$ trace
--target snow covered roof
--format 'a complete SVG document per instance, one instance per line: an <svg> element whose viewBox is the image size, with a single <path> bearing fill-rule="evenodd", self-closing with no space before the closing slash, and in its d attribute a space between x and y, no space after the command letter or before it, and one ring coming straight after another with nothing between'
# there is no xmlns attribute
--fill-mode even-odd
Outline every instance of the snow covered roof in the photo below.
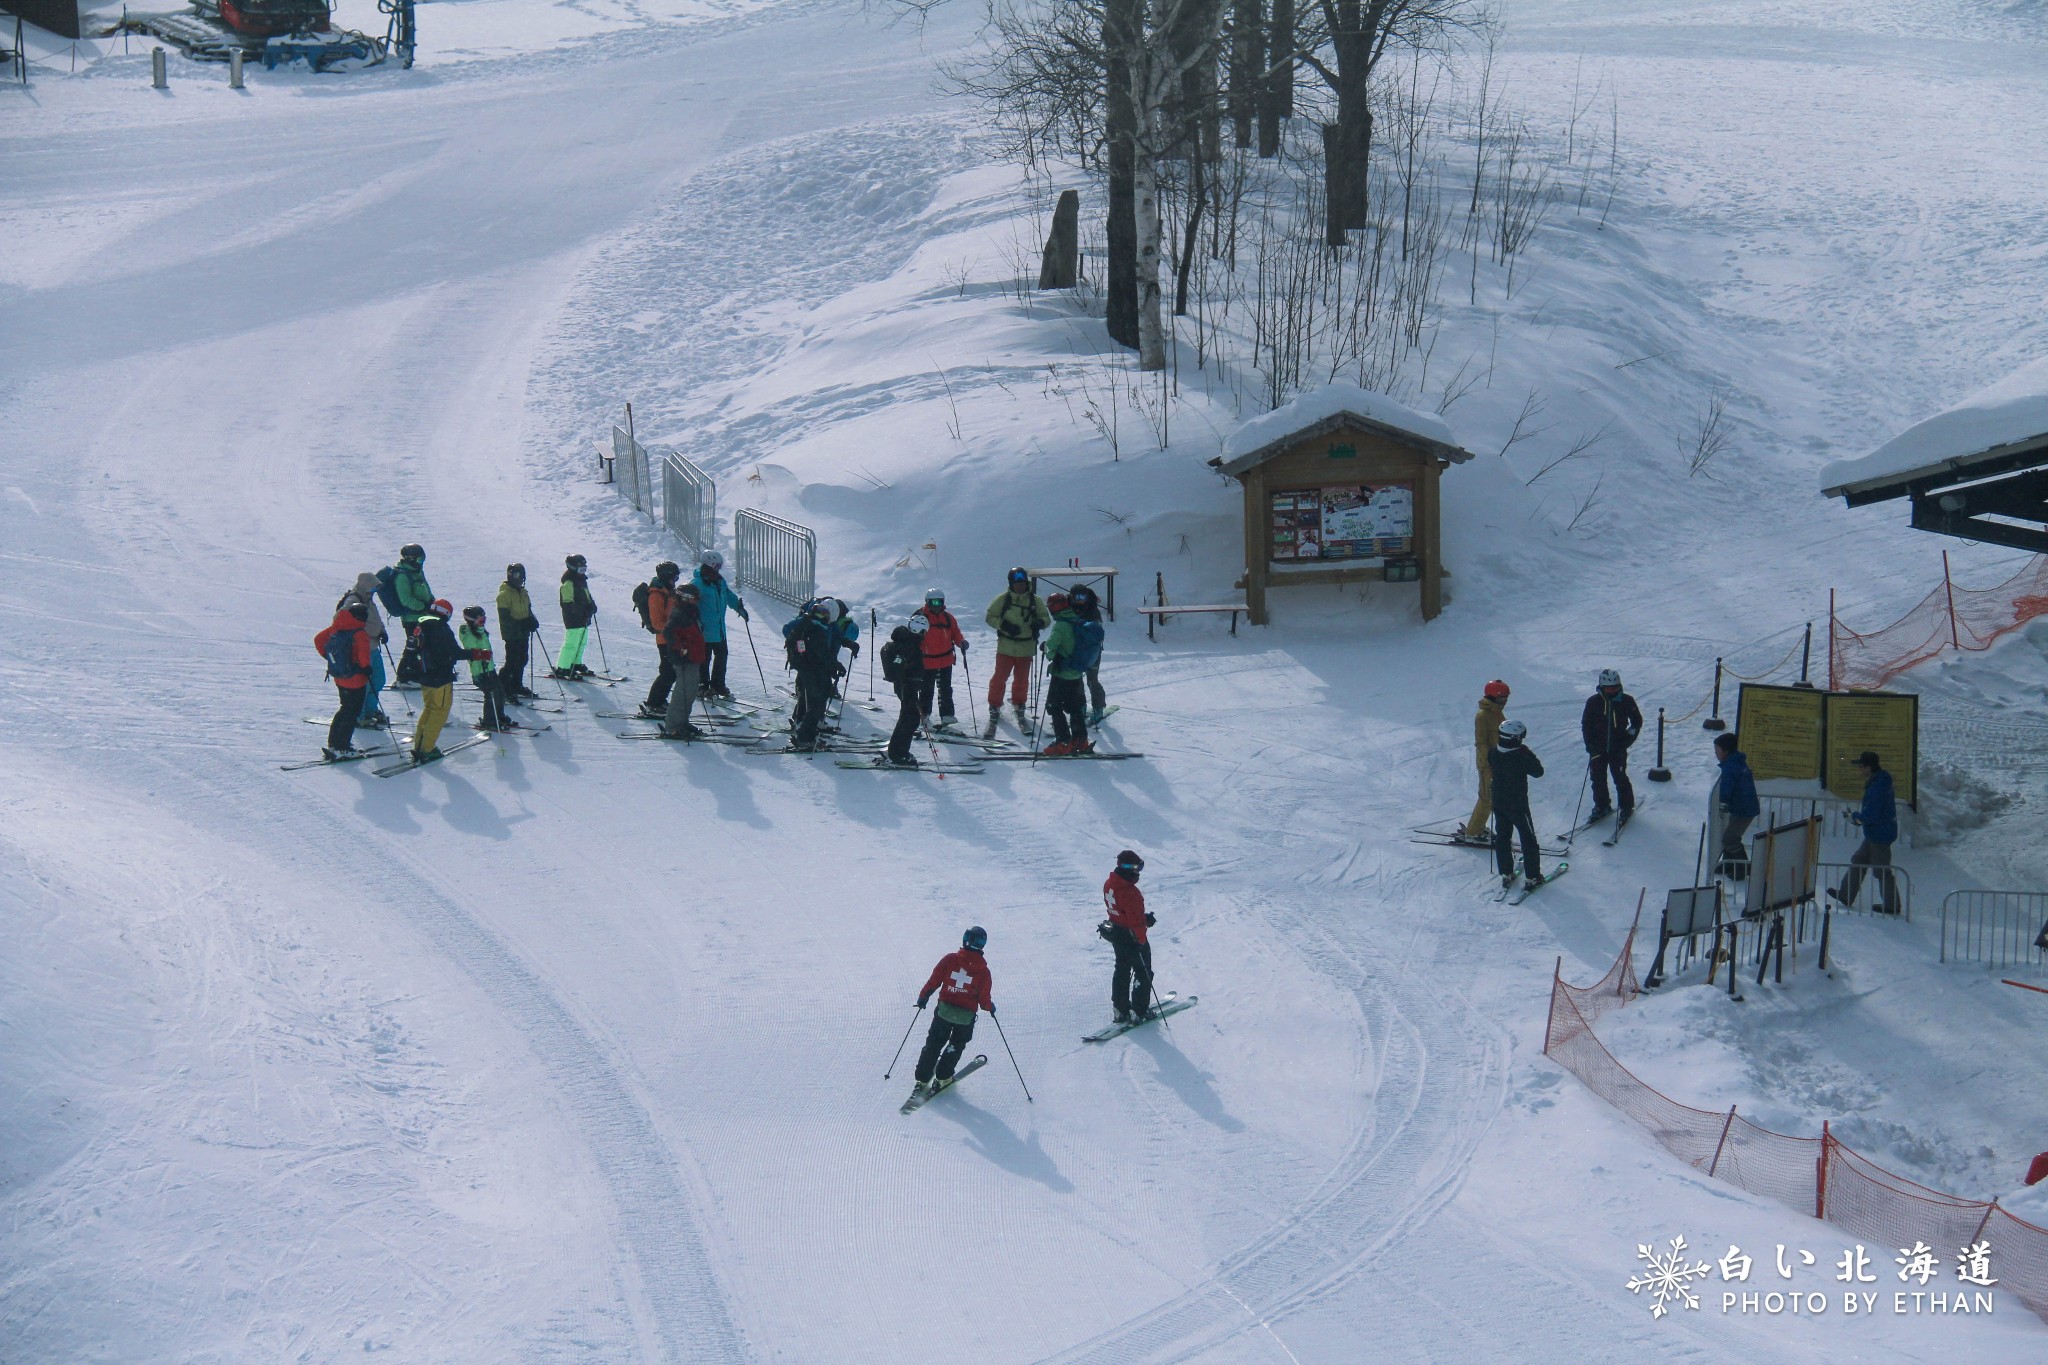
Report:
<svg viewBox="0 0 2048 1365"><path fill-rule="evenodd" d="M1452 463L1468 461L1473 455L1459 446L1448 424L1439 416L1418 411L1388 396L1348 383L1333 383L1304 394L1267 413L1244 422L1228 440L1221 456L1210 462L1227 475L1240 475L1305 438L1349 423L1422 448Z"/></svg>
<svg viewBox="0 0 2048 1365"><path fill-rule="evenodd" d="M1932 479L1951 484L1977 466L2023 454L2031 447L2048 448L2048 356L2017 370L1950 409L1913 425L1866 457L1829 463L1820 473L1824 497L1842 496L1855 503L1905 495L1908 483Z"/></svg>

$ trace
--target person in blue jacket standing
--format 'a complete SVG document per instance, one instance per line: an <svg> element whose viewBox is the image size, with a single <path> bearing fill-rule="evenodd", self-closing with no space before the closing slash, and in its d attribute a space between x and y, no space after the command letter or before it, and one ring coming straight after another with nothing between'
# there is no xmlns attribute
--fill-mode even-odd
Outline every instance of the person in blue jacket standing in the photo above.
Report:
<svg viewBox="0 0 2048 1365"><path fill-rule="evenodd" d="M1738 750L1736 732L1726 732L1715 738L1714 748L1721 769L1716 788L1716 802L1721 818L1717 874L1738 881L1746 879L1750 867L1743 840L1747 830L1760 813L1760 802L1746 755Z"/></svg>
<svg viewBox="0 0 2048 1365"><path fill-rule="evenodd" d="M1831 894L1839 904L1852 906L1860 889L1866 868L1873 869L1880 895L1878 909L1885 914L1898 914L1895 879L1891 876L1892 850L1899 832L1892 776L1882 768L1879 756L1873 751L1863 751L1854 764L1864 772L1865 783L1860 810L1850 817L1862 830L1863 840L1850 859L1851 866L1840 888Z"/></svg>
<svg viewBox="0 0 2048 1365"><path fill-rule="evenodd" d="M717 550L706 550L692 579L699 591L699 624L709 655L709 666L699 694L706 700L728 701L733 698L726 681L728 646L726 635L726 613L729 606L743 621L750 621L745 603L722 576L723 558Z"/></svg>

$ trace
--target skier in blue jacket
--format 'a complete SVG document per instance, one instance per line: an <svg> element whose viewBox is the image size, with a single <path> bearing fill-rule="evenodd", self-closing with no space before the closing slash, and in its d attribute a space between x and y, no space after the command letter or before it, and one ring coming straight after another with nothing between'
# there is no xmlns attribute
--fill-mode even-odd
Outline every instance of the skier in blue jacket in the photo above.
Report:
<svg viewBox="0 0 2048 1365"><path fill-rule="evenodd" d="M1896 882L1888 870L1892 862L1892 847L1899 833L1892 776L1882 768L1879 756L1873 751L1863 751L1854 763L1864 773L1865 783L1860 810L1850 818L1863 829L1863 840L1850 859L1851 866L1841 887L1830 894L1843 906L1852 905L1861 887L1866 867L1873 869L1879 892L1879 911L1888 914L1898 914Z"/></svg>
<svg viewBox="0 0 2048 1365"><path fill-rule="evenodd" d="M1721 820L1717 874L1739 881L1747 878L1749 867L1743 837L1760 812L1760 803L1746 755L1737 749L1737 734L1727 731L1715 739L1714 746L1720 769L1715 796Z"/></svg>
<svg viewBox="0 0 2048 1365"><path fill-rule="evenodd" d="M699 623L709 654L709 667L699 694L706 700L732 700L726 681L728 646L726 635L726 613L728 606L744 621L751 620L745 603L722 576L723 558L717 550L707 550L700 557L699 567L694 571L692 580L699 590Z"/></svg>

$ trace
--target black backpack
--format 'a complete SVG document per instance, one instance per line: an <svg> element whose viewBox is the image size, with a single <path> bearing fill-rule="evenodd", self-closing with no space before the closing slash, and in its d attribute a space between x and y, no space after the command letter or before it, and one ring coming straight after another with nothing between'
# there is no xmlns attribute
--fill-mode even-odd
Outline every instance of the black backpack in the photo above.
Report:
<svg viewBox="0 0 2048 1365"><path fill-rule="evenodd" d="M884 680L892 684L915 680L922 667L922 638L899 627L880 651L880 662Z"/></svg>
<svg viewBox="0 0 2048 1365"><path fill-rule="evenodd" d="M649 612L650 584L643 581L634 588L632 595L632 603L644 628L652 634L654 630Z"/></svg>
<svg viewBox="0 0 2048 1365"><path fill-rule="evenodd" d="M364 671L355 663L354 646L356 637L363 633L361 627L343 630L334 630L329 636L324 653L327 669L327 676L338 681L355 677Z"/></svg>

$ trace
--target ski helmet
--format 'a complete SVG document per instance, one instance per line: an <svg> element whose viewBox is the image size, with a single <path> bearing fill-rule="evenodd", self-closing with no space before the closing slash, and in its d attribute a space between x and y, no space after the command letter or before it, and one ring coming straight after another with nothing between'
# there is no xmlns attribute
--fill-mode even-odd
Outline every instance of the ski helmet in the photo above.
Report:
<svg viewBox="0 0 2048 1365"><path fill-rule="evenodd" d="M448 620L453 614L453 608L451 603L445 599L435 599L430 605L428 609L430 613L436 615L444 621Z"/></svg>
<svg viewBox="0 0 2048 1365"><path fill-rule="evenodd" d="M514 563L507 566L506 573L507 582L516 586L524 582L526 575L524 564Z"/></svg>
<svg viewBox="0 0 2048 1365"><path fill-rule="evenodd" d="M654 573L657 581L665 583L673 583L680 574L680 567L674 561L661 561L655 568Z"/></svg>
<svg viewBox="0 0 2048 1365"><path fill-rule="evenodd" d="M817 599L810 603L807 609L807 613L821 621L830 622L833 618L833 610L832 605L827 599Z"/></svg>
<svg viewBox="0 0 2048 1365"><path fill-rule="evenodd" d="M701 566L715 572L722 569L724 561L722 554L714 549L705 551L700 555L699 562Z"/></svg>
<svg viewBox="0 0 2048 1365"><path fill-rule="evenodd" d="M483 607L476 605L471 605L463 609L463 617L466 623L475 627L480 627L486 622L486 613Z"/></svg>
<svg viewBox="0 0 2048 1365"><path fill-rule="evenodd" d="M988 938L987 930L980 926L972 926L963 934L962 947L976 951L980 951L985 948Z"/></svg>
<svg viewBox="0 0 2048 1365"><path fill-rule="evenodd" d="M1132 872L1141 871L1145 864L1143 858L1133 850L1126 849L1119 852L1117 862L1118 870Z"/></svg>
<svg viewBox="0 0 2048 1365"><path fill-rule="evenodd" d="M1610 668L1605 668L1599 673L1598 687L1621 687L1621 678L1617 670Z"/></svg>
<svg viewBox="0 0 2048 1365"><path fill-rule="evenodd" d="M1046 600L1047 609L1056 614L1064 611L1070 606L1070 600L1067 594L1060 592L1054 592Z"/></svg>
<svg viewBox="0 0 2048 1365"><path fill-rule="evenodd" d="M1070 587L1067 592L1069 599L1077 608L1088 609L1094 606L1097 599L1094 590L1085 584L1078 584Z"/></svg>
<svg viewBox="0 0 2048 1365"><path fill-rule="evenodd" d="M907 618L904 628L915 634L920 635L925 634L929 627L929 622L922 615L912 614Z"/></svg>
<svg viewBox="0 0 2048 1365"><path fill-rule="evenodd" d="M945 605L945 593L936 587L927 589L924 595L924 602L926 606L943 609Z"/></svg>
<svg viewBox="0 0 2048 1365"><path fill-rule="evenodd" d="M1510 695L1510 688L1504 681L1498 679L1487 682L1483 690L1484 697L1496 700L1506 700Z"/></svg>
<svg viewBox="0 0 2048 1365"><path fill-rule="evenodd" d="M565 559L565 567L573 570L582 571L587 568L587 561L585 556L579 553L568 555Z"/></svg>
<svg viewBox="0 0 2048 1365"><path fill-rule="evenodd" d="M1012 567L1007 574L1008 581L1012 587L1028 584L1032 581L1032 575L1024 567Z"/></svg>
<svg viewBox="0 0 2048 1365"><path fill-rule="evenodd" d="M843 599L832 598L830 601L833 608L833 615L832 619L836 622L845 620L850 614L848 606Z"/></svg>
<svg viewBox="0 0 2048 1365"><path fill-rule="evenodd" d="M700 599L700 592L694 584L685 582L676 589L676 595L679 600L695 602Z"/></svg>
<svg viewBox="0 0 2048 1365"><path fill-rule="evenodd" d="M1527 727L1521 720L1508 720L1503 723L1498 733L1501 744L1505 747L1515 747L1520 745L1526 737Z"/></svg>
<svg viewBox="0 0 2048 1365"><path fill-rule="evenodd" d="M402 563L423 563L426 556L424 548L416 543L409 543L401 547L399 556Z"/></svg>

